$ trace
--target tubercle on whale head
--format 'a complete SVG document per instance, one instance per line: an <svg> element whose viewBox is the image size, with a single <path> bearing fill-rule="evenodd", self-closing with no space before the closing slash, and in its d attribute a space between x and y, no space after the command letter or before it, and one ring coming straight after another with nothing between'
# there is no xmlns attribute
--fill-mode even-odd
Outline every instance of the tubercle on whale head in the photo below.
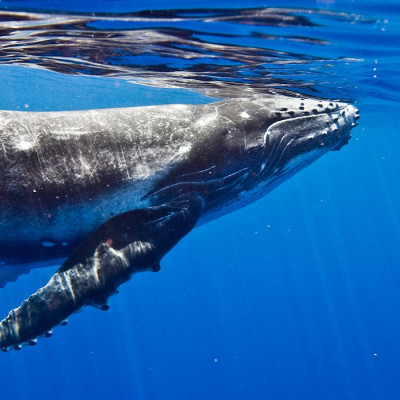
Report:
<svg viewBox="0 0 400 400"><path fill-rule="evenodd" d="M353 105L349 105L343 109L340 113L341 118L347 122L347 126L348 134L343 136L336 145L332 146L329 150L337 151L341 149L345 145L348 143L351 137L351 129L356 128L354 127L358 126L358 121L360 118L359 110Z"/></svg>

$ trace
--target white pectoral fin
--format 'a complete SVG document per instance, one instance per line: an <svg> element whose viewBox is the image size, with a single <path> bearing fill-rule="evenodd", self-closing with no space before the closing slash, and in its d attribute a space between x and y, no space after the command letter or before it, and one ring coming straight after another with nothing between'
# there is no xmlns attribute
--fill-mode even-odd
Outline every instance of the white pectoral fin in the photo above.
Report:
<svg viewBox="0 0 400 400"><path fill-rule="evenodd" d="M4 352L11 348L20 349L23 344L36 344L37 337L50 335L51 329L58 324L63 324L67 317L88 304L106 310L108 297L116 292L119 286L130 278L132 274L148 270L158 271L160 260L171 249L194 227L200 214L202 205L201 199L195 196L186 196L165 205L130 211L112 218L90 235L74 252L51 278L49 282L26 300L16 309L12 310L6 318L0 322L0 347Z"/></svg>

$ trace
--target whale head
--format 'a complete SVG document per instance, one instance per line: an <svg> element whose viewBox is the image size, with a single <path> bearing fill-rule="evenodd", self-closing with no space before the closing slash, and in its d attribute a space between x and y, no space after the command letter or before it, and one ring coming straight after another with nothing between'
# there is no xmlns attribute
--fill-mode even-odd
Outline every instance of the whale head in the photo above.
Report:
<svg viewBox="0 0 400 400"><path fill-rule="evenodd" d="M226 213L252 202L263 196L287 179L329 151L338 150L349 141L351 129L358 124L359 114L357 108L347 103L313 99L302 99L284 96L274 96L269 98L243 99L228 100L224 105L219 105L217 110L219 127L219 145L215 147L212 165L216 165L221 174L213 174L224 180L223 189L219 188L218 192L222 213ZM220 208L215 205L219 202L216 195L209 200L214 210ZM217 137L213 128L213 140ZM219 196L224 191L226 196ZM210 206L210 213L214 212Z"/></svg>
<svg viewBox="0 0 400 400"><path fill-rule="evenodd" d="M302 100L292 99L286 101L284 106L276 105L273 114L279 119L270 123L264 131L259 132L258 139L263 157L260 167L260 172L266 169L261 175L266 176L271 175L276 177L287 174L291 175L308 165L330 150L339 150L349 141L352 128L358 124L359 115L357 107L346 103L306 99Z"/></svg>

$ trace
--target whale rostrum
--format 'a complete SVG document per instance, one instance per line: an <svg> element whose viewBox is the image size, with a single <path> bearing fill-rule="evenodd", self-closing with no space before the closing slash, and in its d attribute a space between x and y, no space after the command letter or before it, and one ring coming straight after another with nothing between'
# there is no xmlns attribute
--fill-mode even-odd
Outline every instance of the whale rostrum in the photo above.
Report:
<svg viewBox="0 0 400 400"><path fill-rule="evenodd" d="M232 211L256 200L330 150L338 150L349 141L351 129L358 124L359 113L355 106L340 102L277 95L269 97L231 99L202 105L171 105L61 112L0 112L0 165L2 173L0 183L0 263L0 280L2 270L23 273L33 264L38 265L61 259L62 265L45 286L32 295L0 322L0 349L19 349L26 343L34 345L39 336L49 336L53 327L65 323L67 317L88 304L106 310L107 300L134 273L160 270L160 260L194 227Z"/></svg>

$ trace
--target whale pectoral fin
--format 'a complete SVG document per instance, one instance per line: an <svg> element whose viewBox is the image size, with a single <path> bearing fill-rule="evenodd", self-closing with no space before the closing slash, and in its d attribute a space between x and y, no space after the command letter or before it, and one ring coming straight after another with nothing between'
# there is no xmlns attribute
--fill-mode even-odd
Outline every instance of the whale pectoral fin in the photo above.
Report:
<svg viewBox="0 0 400 400"><path fill-rule="evenodd" d="M112 218L89 236L74 252L51 278L49 282L26 300L16 309L12 310L6 318L0 322L0 348L5 351L11 348L18 349L25 343L36 344L37 337L44 335L49 336L53 327L64 322L69 315L87 305L92 305L104 310L108 308L107 303L108 297L115 293L120 284L130 279L132 274L148 270L158 271L160 260L183 237L194 227L200 214L202 203L200 198L192 196L179 199L166 205L130 211Z"/></svg>

